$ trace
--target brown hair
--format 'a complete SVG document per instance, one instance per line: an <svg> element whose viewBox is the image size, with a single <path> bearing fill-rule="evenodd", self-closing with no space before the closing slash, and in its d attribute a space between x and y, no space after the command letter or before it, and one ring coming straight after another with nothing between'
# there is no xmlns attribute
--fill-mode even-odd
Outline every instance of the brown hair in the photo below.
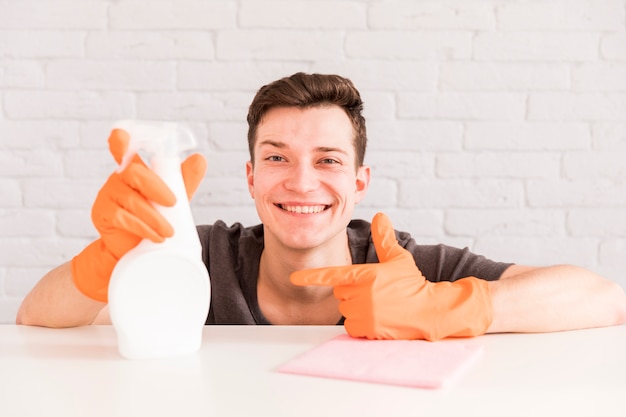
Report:
<svg viewBox="0 0 626 417"><path fill-rule="evenodd" d="M362 114L363 104L359 92L350 80L339 75L325 74L307 74L299 72L275 81L260 88L249 107L247 118L248 126L248 144L251 161L254 165L254 149L257 129L265 114L271 109L277 107L292 107L305 108L330 105L337 105L345 111L351 122L355 132L354 145L356 157L356 166L359 167L363 165L367 141L365 120Z"/></svg>

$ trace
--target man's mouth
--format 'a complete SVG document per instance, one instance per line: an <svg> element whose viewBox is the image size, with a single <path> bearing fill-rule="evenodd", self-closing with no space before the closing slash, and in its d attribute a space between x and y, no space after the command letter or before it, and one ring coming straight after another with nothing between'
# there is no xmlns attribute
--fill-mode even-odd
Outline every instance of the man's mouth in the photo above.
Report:
<svg viewBox="0 0 626 417"><path fill-rule="evenodd" d="M301 205L289 205L277 204L278 207L288 212L299 214L315 214L320 213L324 211L330 207L329 205L313 205L309 206Z"/></svg>

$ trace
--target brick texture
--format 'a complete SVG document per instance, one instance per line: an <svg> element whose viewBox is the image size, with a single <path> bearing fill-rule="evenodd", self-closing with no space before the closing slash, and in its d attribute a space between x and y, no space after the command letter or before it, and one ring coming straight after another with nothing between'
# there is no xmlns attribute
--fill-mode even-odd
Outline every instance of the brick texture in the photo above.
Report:
<svg viewBox="0 0 626 417"><path fill-rule="evenodd" d="M365 159L374 171L367 197L357 207L355 216L368 219L379 210L388 213L397 228L411 232L419 242L466 246L493 259L536 265L571 263L584 266L626 286L626 4L624 0L469 1L351 0L329 1L295 0L98 0L9 0L0 2L0 323L12 322L22 298L48 269L70 259L96 235L89 214L95 194L115 166L108 153L107 138L112 123L121 117L186 121L197 135L209 163L207 175L191 205L197 223L209 223L219 219L251 225L259 221L245 183L247 108L256 90L265 83L297 71L339 73L352 79L363 93L370 145Z"/></svg>

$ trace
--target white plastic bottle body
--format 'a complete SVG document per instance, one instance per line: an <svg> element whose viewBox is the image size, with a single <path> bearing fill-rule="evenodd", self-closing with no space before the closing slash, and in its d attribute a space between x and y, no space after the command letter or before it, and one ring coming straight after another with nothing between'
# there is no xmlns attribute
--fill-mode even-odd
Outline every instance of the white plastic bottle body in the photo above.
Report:
<svg viewBox="0 0 626 417"><path fill-rule="evenodd" d="M151 159L151 169L160 176L176 196L176 203L173 207L154 206L174 228L174 235L161 243L154 243L146 239L121 258L113 272L109 286L109 304L111 319L117 333L119 350L122 356L131 359L166 357L193 353L200 348L203 329L210 305L210 284L208 272L201 258L201 246L193 219L180 169L180 157L162 156Z"/></svg>

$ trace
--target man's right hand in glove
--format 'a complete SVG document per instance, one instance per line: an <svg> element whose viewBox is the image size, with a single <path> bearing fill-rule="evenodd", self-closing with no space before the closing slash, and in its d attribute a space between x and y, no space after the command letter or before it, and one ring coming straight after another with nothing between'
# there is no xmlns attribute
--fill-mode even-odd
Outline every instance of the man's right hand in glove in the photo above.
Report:
<svg viewBox="0 0 626 417"><path fill-rule="evenodd" d="M175 196L161 178L145 165L139 156L135 156L123 171L113 173L100 190L92 207L92 221L101 236L71 260L72 279L75 285L83 294L97 301L107 302L108 283L113 270L120 258L145 238L159 243L174 233L170 224L157 212L152 203L170 207L175 204ZM187 192L188 198L192 197L200 183L206 170L206 161L201 154L192 154L180 165ZM118 165L128 147L129 137L126 131L116 129L112 131L109 140L109 148Z"/></svg>

